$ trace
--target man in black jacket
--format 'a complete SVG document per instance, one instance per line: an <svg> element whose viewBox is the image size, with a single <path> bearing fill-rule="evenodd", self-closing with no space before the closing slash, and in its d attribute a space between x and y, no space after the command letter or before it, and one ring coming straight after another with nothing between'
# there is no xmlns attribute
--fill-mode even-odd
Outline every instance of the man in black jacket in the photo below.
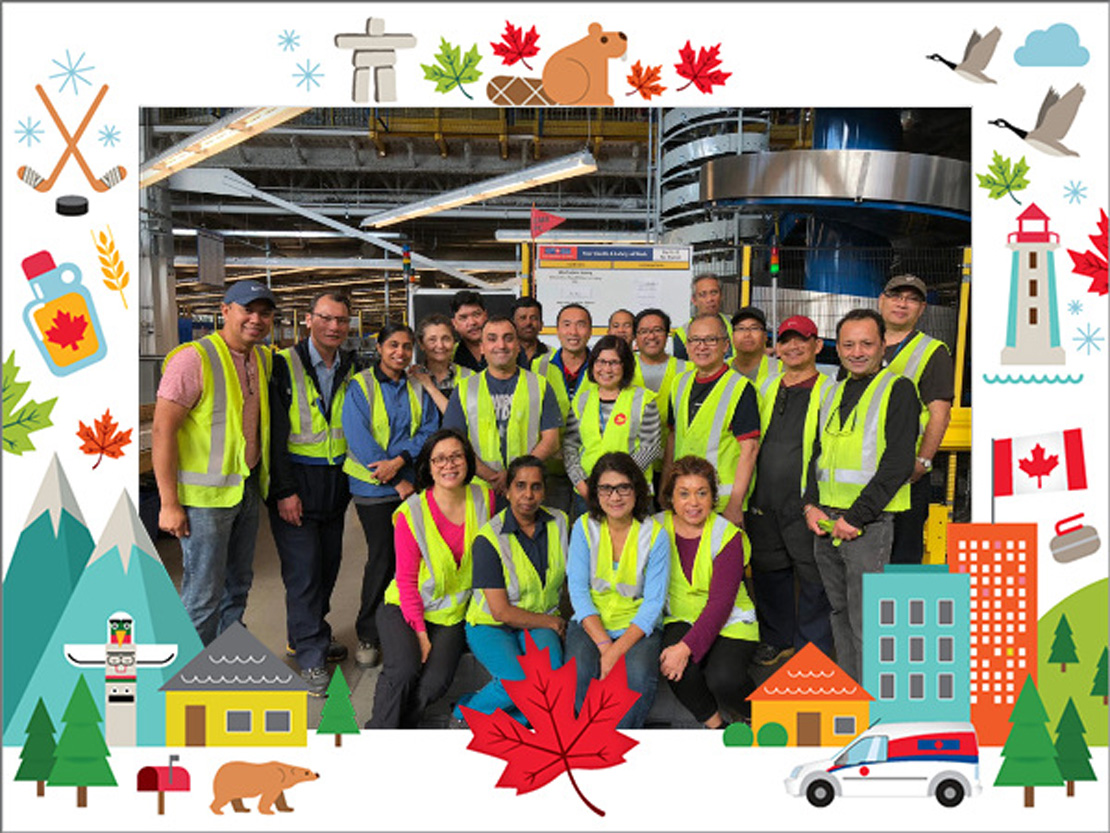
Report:
<svg viewBox="0 0 1110 833"><path fill-rule="evenodd" d="M340 350L350 329L350 301L343 295L326 293L318 296L304 322L309 337L276 354L271 385L271 485L268 504L272 532L279 554L286 593L288 652L295 655L311 694L323 697L329 682L325 662L345 659L347 648L331 641L331 629L326 619L341 560L344 518L350 497L347 476L342 469L346 449L341 420L342 404L348 381L357 370L354 355Z"/></svg>

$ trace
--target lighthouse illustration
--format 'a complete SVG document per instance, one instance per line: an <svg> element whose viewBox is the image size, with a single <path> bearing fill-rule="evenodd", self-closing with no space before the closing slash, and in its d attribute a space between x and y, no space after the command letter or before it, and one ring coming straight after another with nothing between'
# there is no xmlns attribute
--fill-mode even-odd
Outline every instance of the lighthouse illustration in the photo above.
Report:
<svg viewBox="0 0 1110 833"><path fill-rule="evenodd" d="M1005 365L1063 365L1067 357L1060 343L1054 260L1053 251L1059 247L1059 236L1048 228L1049 217L1034 203L1017 217L1019 230L1008 235L1008 248L1012 249L1010 288L1005 348L1002 352L1001 363Z"/></svg>

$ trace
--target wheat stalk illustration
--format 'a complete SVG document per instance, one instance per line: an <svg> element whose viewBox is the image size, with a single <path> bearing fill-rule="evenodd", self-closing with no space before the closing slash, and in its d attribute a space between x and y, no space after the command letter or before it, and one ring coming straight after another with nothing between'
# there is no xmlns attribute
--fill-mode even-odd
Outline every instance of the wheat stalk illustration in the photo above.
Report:
<svg viewBox="0 0 1110 833"><path fill-rule="evenodd" d="M119 292L125 308L128 308L123 290L129 284L129 272L125 270L124 265L117 248L109 226L106 233L102 231L98 236L91 231L101 264L101 270L104 277L103 283L111 290Z"/></svg>

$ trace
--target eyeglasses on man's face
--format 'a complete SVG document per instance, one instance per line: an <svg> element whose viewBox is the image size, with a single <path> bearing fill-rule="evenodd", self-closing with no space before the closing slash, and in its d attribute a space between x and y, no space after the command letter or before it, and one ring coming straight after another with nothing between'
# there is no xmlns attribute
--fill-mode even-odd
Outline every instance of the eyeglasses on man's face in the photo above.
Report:
<svg viewBox="0 0 1110 833"><path fill-rule="evenodd" d="M350 316L333 316L325 314L313 312L312 315L321 320L326 326L334 323L340 326L344 326L349 325L351 318Z"/></svg>
<svg viewBox="0 0 1110 833"><path fill-rule="evenodd" d="M912 305L918 305L924 303L924 299L919 296L916 292L911 291L907 292L886 291L882 294L890 300L894 302L900 302Z"/></svg>
<svg viewBox="0 0 1110 833"><path fill-rule="evenodd" d="M692 346L714 346L719 343L726 340L724 337L718 336L692 336L688 338L688 344Z"/></svg>

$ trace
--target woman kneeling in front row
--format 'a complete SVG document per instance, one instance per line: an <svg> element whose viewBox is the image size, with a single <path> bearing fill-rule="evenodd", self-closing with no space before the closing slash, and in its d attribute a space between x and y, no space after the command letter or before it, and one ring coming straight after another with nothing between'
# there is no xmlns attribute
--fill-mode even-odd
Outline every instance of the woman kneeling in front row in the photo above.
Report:
<svg viewBox="0 0 1110 833"><path fill-rule="evenodd" d="M562 666L562 642L567 623L557 613L565 577L568 522L565 512L544 506L544 462L529 454L511 460L507 470L508 508L494 516L479 532L473 547L473 592L466 618L466 637L472 652L494 679L477 693L463 695L458 704L489 715L500 708L518 720L525 721L502 685L502 680L520 680L524 678L519 659L526 651L525 633L530 634L538 650L548 649L551 668ZM455 718L464 717L456 706Z"/></svg>
<svg viewBox="0 0 1110 833"><path fill-rule="evenodd" d="M675 462L659 497L666 510L655 517L665 527L670 546L670 579L659 666L679 701L707 728L722 728L726 714L735 720L747 718L751 711L745 699L750 690L748 669L758 644L758 628L754 607L741 580L751 550L745 532L712 511L717 499L717 479L712 465L700 457L688 456Z"/></svg>
<svg viewBox="0 0 1110 833"><path fill-rule="evenodd" d="M567 631L567 656L577 662L576 710L582 708L591 679L605 679L621 657L625 657L628 686L640 696L621 720L617 728L641 728L653 702L657 681L661 637L658 627L666 598L670 565L669 543L662 527L650 516L650 497L644 474L631 456L624 452L610 452L599 457L587 481L588 513L576 522L572 533L567 567L568 589L575 615Z"/></svg>

